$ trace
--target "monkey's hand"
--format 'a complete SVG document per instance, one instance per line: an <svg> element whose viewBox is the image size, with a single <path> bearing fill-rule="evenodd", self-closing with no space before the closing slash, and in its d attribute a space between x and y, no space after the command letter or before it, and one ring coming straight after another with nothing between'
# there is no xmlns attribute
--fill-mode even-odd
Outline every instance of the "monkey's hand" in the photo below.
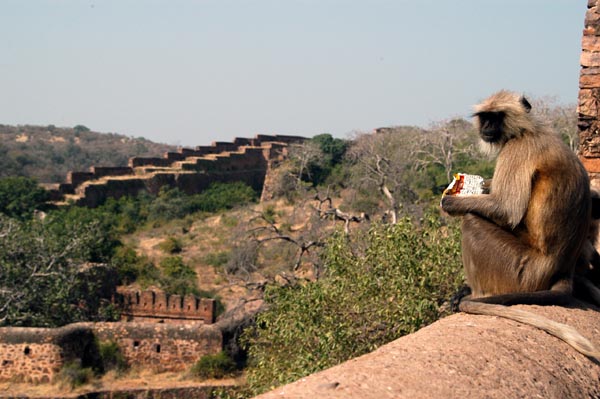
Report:
<svg viewBox="0 0 600 399"><path fill-rule="evenodd" d="M442 198L441 202L441 206L442 210L452 216L463 216L466 212L462 206L459 205L462 199L457 196L447 195Z"/></svg>
<svg viewBox="0 0 600 399"><path fill-rule="evenodd" d="M450 301L451 310L455 313L460 312L459 308L460 302L464 299L468 299L472 292L470 287L466 285L463 285L452 297Z"/></svg>

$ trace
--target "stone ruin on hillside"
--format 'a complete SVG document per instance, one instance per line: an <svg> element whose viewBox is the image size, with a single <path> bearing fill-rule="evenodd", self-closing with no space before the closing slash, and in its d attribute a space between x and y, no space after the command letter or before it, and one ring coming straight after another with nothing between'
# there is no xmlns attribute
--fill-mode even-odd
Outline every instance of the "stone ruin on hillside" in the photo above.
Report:
<svg viewBox="0 0 600 399"><path fill-rule="evenodd" d="M132 322L148 322L176 324L195 322L200 322L206 324L212 324L215 320L216 303L214 299L206 298L199 298L191 294L183 296L174 294L170 295L162 291L147 290L141 291L120 290L120 295L122 299L122 321Z"/></svg>
<svg viewBox="0 0 600 399"><path fill-rule="evenodd" d="M188 194L202 193L212 182L229 182L242 181L257 191L262 193L261 199L267 199L269 194L265 187L272 166L287 156L289 144L304 142L305 138L298 136L272 135L256 135L254 139L237 138L232 142L214 142L209 146L199 146L194 149L182 148L175 152L167 152L161 157L148 158L142 157L129 158L129 165L121 167L109 166L93 166L86 172L73 171L68 173L66 182L49 187L51 201L58 205L70 202L81 206L95 207L101 204L108 198L117 198L136 195L142 191L157 195L162 187L177 188Z"/></svg>

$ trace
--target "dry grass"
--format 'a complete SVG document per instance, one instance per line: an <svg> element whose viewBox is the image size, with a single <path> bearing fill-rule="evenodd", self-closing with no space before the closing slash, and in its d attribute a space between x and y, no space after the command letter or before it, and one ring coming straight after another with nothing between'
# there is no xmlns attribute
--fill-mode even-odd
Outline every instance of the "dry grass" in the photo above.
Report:
<svg viewBox="0 0 600 399"><path fill-rule="evenodd" d="M7 382L0 382L0 397L61 397L68 398L95 391L114 391L138 389L155 389L212 386L231 386L238 385L240 381L234 378L215 380L205 380L201 381L190 378L187 372L175 373L153 373L149 371L138 371L134 370L118 377L114 372L109 372L101 378L95 380L91 383L72 390L62 387L59 383L39 384L35 385L23 383Z"/></svg>

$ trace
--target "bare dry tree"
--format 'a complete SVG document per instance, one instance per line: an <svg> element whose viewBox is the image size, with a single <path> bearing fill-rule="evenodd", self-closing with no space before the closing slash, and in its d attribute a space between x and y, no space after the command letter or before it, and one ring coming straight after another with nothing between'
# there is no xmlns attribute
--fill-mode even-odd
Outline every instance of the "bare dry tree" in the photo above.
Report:
<svg viewBox="0 0 600 399"><path fill-rule="evenodd" d="M463 119L451 119L453 120L439 122L432 125L429 130L425 131L415 147L414 153L416 156L414 164L414 170L422 170L431 165L437 165L443 168L448 182L452 181L452 173L455 172L455 163L459 155L463 154L470 157L474 156L477 152L477 145L476 147L477 136L471 123Z"/></svg>
<svg viewBox="0 0 600 399"><path fill-rule="evenodd" d="M347 236L350 231L349 227L351 222L360 223L369 220L369 216L363 212L357 215L342 211L338 208L333 206L331 197L327 194L322 197L318 192L313 199L318 203L315 208L320 218L327 218L331 217L335 220L339 220L344 222L344 232ZM327 208L323 209L323 204L327 204Z"/></svg>
<svg viewBox="0 0 600 399"><path fill-rule="evenodd" d="M303 256L309 252L314 247L323 247L324 243L321 239L300 235L297 237L284 233L277 225L276 220L272 217L267 216L264 212L257 212L257 216L250 221L260 221L261 225L251 229L247 232L252 236L254 241L260 245L272 241L284 241L293 244L299 251L294 264L293 269L296 272L302 263Z"/></svg>
<svg viewBox="0 0 600 399"><path fill-rule="evenodd" d="M414 155L414 145L423 133L422 129L401 127L396 129L392 128L379 130L374 133L358 133L346 156L353 164L352 174L357 180L357 186L365 188L366 190L375 189L380 193L386 203L392 224L397 223L399 211L404 201L414 201L416 197L409 184L410 172L415 160Z"/></svg>
<svg viewBox="0 0 600 399"><path fill-rule="evenodd" d="M572 104L560 104L556 96L545 96L533 100L532 109L541 119L545 121L564 139L571 149L576 153L579 149L579 133L577 125L577 115L576 106Z"/></svg>

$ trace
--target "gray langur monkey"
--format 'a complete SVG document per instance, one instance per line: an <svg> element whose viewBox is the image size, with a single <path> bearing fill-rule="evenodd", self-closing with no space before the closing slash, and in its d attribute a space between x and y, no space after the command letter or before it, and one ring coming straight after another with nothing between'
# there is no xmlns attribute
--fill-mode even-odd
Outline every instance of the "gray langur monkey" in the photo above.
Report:
<svg viewBox="0 0 600 399"><path fill-rule="evenodd" d="M591 199L589 178L585 169L575 154L547 127L530 114L531 106L524 97L507 91L499 91L475 107L474 120L483 144L499 151L489 193L469 196L445 196L442 200L442 210L453 216L462 216L462 256L467 281L472 294L462 299L458 306L460 310L468 313L494 315L516 320L539 328L563 340L585 355L600 360L600 351L588 340L571 327L532 313L509 307L514 304L564 305L572 301L575 271L583 268L597 252L590 247ZM581 274L579 286L587 289L588 279Z"/></svg>

